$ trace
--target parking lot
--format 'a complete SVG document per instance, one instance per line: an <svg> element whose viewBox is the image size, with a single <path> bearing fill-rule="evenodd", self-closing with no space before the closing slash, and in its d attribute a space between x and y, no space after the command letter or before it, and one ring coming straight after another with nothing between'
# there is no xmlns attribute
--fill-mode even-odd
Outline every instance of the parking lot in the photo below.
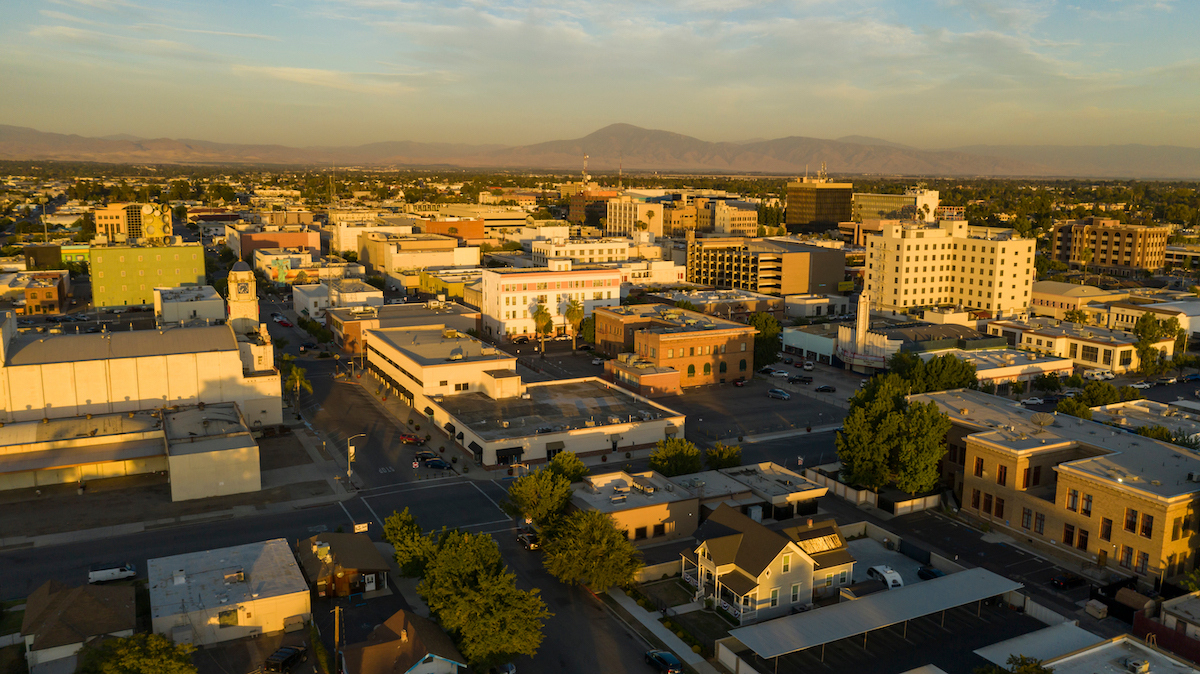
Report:
<svg viewBox="0 0 1200 674"><path fill-rule="evenodd" d="M894 550L888 550L886 546L875 540L867 538L847 542L847 547L856 561L854 568L854 583L868 580L867 570L876 565L886 565L897 572L906 586L920 582L917 572L922 565L915 560Z"/></svg>

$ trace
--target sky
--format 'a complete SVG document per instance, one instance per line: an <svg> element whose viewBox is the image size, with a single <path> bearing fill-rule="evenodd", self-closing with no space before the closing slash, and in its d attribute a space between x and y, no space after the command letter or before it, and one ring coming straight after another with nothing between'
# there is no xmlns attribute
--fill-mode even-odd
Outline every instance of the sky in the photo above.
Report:
<svg viewBox="0 0 1200 674"><path fill-rule="evenodd" d="M928 149L980 144L1102 145L1132 143L1200 147L1200 3L1193 0L786 0L275 0L0 0L0 123L92 137L116 134L300 146L358 144L385 141L520 144L580 137L617 121L721 142L800 136L823 138L863 135Z"/></svg>

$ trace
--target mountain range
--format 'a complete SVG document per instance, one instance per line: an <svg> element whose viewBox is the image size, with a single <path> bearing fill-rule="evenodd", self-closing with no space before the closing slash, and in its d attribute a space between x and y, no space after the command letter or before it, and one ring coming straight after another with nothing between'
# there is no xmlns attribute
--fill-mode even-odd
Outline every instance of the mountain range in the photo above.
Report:
<svg viewBox="0 0 1200 674"><path fill-rule="evenodd" d="M98 138L50 133L23 127L0 125L0 159L81 161L123 163L326 165L393 167L578 170L588 154L588 169L701 173L758 173L780 175L814 174L824 161L830 174L1196 179L1200 177L1200 149L1177 146L1119 145L1095 146L1013 145L976 145L929 151L867 136L848 136L833 140L795 136L766 140L711 142L667 131L646 129L626 124L613 124L581 138L515 146L388 141L355 146L292 147L280 145L232 144L190 139L147 139L125 133Z"/></svg>

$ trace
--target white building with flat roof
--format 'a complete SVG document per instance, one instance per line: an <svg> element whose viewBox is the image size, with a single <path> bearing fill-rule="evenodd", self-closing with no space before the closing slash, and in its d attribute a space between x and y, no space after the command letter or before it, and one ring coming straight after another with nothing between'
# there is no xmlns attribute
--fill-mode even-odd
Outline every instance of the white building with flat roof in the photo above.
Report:
<svg viewBox="0 0 1200 674"><path fill-rule="evenodd" d="M1107 369L1116 374L1137 371L1141 365L1136 347L1137 337L1129 332L1073 323L1047 318L1030 318L1023 320L999 320L988 323L986 330L991 335L1003 337L1016 348L1068 358L1083 367ZM1174 352L1174 336L1164 338L1154 345L1164 360L1170 359Z"/></svg>
<svg viewBox="0 0 1200 674"><path fill-rule="evenodd" d="M223 321L227 318L225 301L211 285L154 289L154 302L155 318L162 324L167 325L194 322L200 323L218 321Z"/></svg>
<svg viewBox="0 0 1200 674"><path fill-rule="evenodd" d="M620 306L622 293L621 270L595 265L575 266L568 260L555 260L548 267L530 268L506 268L486 269L482 276L482 298L483 328L486 335L535 335L536 327L533 315L539 305L544 305L552 318L551 334L570 334L570 327L564 315L572 298L583 305L585 316L590 316L596 307Z"/></svg>
<svg viewBox="0 0 1200 674"><path fill-rule="evenodd" d="M189 643L202 646L301 628L311 618L310 591L287 540L280 538L255 543L150 559L147 564L152 630L179 643Z"/></svg>
<svg viewBox="0 0 1200 674"><path fill-rule="evenodd" d="M620 262L628 259L631 240L616 238L587 239L571 238L573 239L555 238L544 240L536 240L531 243L532 258L536 266L545 267L553 260L568 259L577 264L588 264Z"/></svg>

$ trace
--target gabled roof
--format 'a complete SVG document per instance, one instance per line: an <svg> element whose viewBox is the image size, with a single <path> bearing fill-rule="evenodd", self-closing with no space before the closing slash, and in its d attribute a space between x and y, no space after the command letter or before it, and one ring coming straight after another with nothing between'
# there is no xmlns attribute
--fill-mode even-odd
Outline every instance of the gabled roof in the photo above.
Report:
<svg viewBox="0 0 1200 674"><path fill-rule="evenodd" d="M466 668L466 660L457 650L448 636L433 622L402 609L373 630L366 641L347 646L343 652L348 674L401 674L408 671L427 656L432 655L456 663L461 667Z"/></svg>
<svg viewBox="0 0 1200 674"><path fill-rule="evenodd" d="M22 636L34 635L34 640L30 650L43 650L56 647L84 643L94 637L136 629L135 589L131 586L104 586L88 585L72 587L51 579L28 596L21 631Z"/></svg>
<svg viewBox="0 0 1200 674"><path fill-rule="evenodd" d="M335 566L347 569L362 571L387 571L389 567L387 562L366 534L326 532L299 542L298 549L298 559L308 579L314 581L334 572ZM313 546L318 543L324 543L329 545L330 556L326 562L318 559L313 551Z"/></svg>
<svg viewBox="0 0 1200 674"><path fill-rule="evenodd" d="M757 578L766 568L789 544L788 538L771 530L746 516L726 504L722 503L697 530L695 537L707 546L714 563L718 566L732 564L751 577Z"/></svg>
<svg viewBox="0 0 1200 674"><path fill-rule="evenodd" d="M843 565L855 561L847 549L845 540L833 519L803 525L785 528L782 533L794 542L813 559L817 568L826 568Z"/></svg>

